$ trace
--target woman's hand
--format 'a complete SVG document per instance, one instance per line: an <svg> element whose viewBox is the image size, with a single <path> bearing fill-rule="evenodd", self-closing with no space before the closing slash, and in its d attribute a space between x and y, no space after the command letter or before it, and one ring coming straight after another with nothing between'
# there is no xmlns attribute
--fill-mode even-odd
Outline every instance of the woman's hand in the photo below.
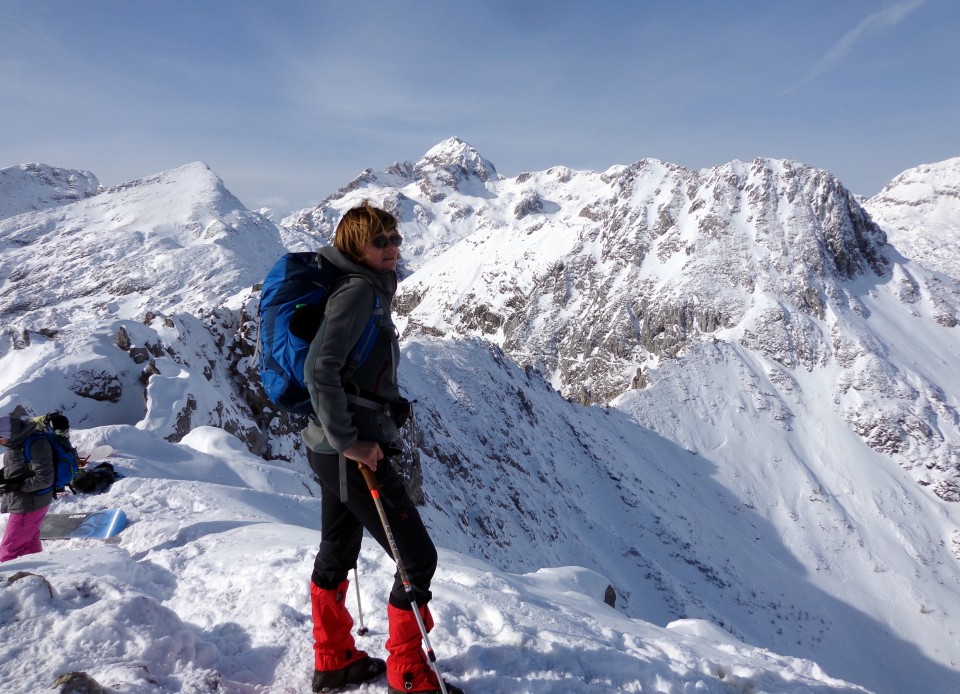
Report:
<svg viewBox="0 0 960 694"><path fill-rule="evenodd" d="M376 471L378 461L384 457L383 452L378 443L371 441L357 441L347 449L343 451L343 455L347 458L367 466L372 470Z"/></svg>

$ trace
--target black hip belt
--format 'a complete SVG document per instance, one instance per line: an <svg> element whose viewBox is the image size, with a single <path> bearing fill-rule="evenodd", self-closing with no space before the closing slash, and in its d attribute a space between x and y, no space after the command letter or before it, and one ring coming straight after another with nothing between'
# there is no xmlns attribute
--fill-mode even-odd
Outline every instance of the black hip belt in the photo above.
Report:
<svg viewBox="0 0 960 694"><path fill-rule="evenodd" d="M381 412L390 416L391 410L390 402L385 401L377 401L357 395L347 393L346 398L348 403L362 408Z"/></svg>

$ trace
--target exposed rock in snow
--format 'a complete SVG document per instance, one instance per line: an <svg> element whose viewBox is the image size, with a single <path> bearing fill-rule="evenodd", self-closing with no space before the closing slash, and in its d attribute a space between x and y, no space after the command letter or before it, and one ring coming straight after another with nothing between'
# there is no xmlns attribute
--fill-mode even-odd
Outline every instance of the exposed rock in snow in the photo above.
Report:
<svg viewBox="0 0 960 694"><path fill-rule="evenodd" d="M871 327L871 306L880 293L892 292L900 314L947 327L956 327L960 293L955 282L902 261L887 243L887 235L833 175L795 162L760 159L696 171L651 159L612 168L602 174L558 168L508 179L488 176L489 167L464 164L478 159L460 140L441 143L416 164L399 164L384 173L365 172L349 189L298 218L305 228L329 236L341 211L367 197L388 207L402 219L406 278L395 303L408 334L456 337L480 336L501 346L514 361L541 370L562 394L585 404L610 401L628 390L653 384L658 366L703 339L733 340L787 369L823 370L836 363L843 368L832 397L838 411L872 448L895 456L942 496L953 499L958 462L955 405L936 406L930 388L912 385L936 376L915 374L913 367L889 362L886 346ZM950 190L949 163L936 169L940 190ZM457 176L437 177L435 171L455 172ZM877 405L864 411L861 398Z"/></svg>

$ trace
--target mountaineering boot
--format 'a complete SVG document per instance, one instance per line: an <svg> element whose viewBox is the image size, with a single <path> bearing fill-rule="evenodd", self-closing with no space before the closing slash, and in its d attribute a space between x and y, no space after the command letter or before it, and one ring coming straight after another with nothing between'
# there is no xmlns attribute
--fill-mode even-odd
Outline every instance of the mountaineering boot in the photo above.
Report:
<svg viewBox="0 0 960 694"><path fill-rule="evenodd" d="M421 647L422 637L416 618L412 610L403 610L388 603L389 636L386 646L388 652L387 667L387 677L389 692L396 694L418 693L427 694L441 694L439 682L426 654ZM428 632L433 628L433 618L426 604L419 608L425 627ZM448 694L464 694L462 690L444 681Z"/></svg>
<svg viewBox="0 0 960 694"><path fill-rule="evenodd" d="M340 688L377 678L385 672L387 666L383 660L369 657L366 652L356 649L352 634L353 620L345 606L345 599L349 582L345 580L334 590L322 589L311 581L311 598L315 659L315 670L312 682L312 692L334 691Z"/></svg>

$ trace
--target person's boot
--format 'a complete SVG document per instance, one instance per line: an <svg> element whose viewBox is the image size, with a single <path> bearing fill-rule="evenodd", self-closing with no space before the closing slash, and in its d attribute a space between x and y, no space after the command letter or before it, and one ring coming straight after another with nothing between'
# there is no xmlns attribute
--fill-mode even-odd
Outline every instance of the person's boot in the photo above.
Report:
<svg viewBox="0 0 960 694"><path fill-rule="evenodd" d="M349 582L345 580L335 590L325 590L311 582L311 597L315 660L315 670L312 682L312 692L327 692L374 679L382 675L387 667L383 660L369 657L364 651L357 649L351 632L354 622L345 605L345 599Z"/></svg>
<svg viewBox="0 0 960 694"><path fill-rule="evenodd" d="M393 694L419 693L424 694L442 694L439 681L422 646L422 637L419 626L412 610L403 610L388 603L389 637L385 647L389 654L387 660L387 678L389 691ZM433 618L426 604L419 608L425 627L428 632L433 628ZM464 694L462 690L444 681L448 694Z"/></svg>

